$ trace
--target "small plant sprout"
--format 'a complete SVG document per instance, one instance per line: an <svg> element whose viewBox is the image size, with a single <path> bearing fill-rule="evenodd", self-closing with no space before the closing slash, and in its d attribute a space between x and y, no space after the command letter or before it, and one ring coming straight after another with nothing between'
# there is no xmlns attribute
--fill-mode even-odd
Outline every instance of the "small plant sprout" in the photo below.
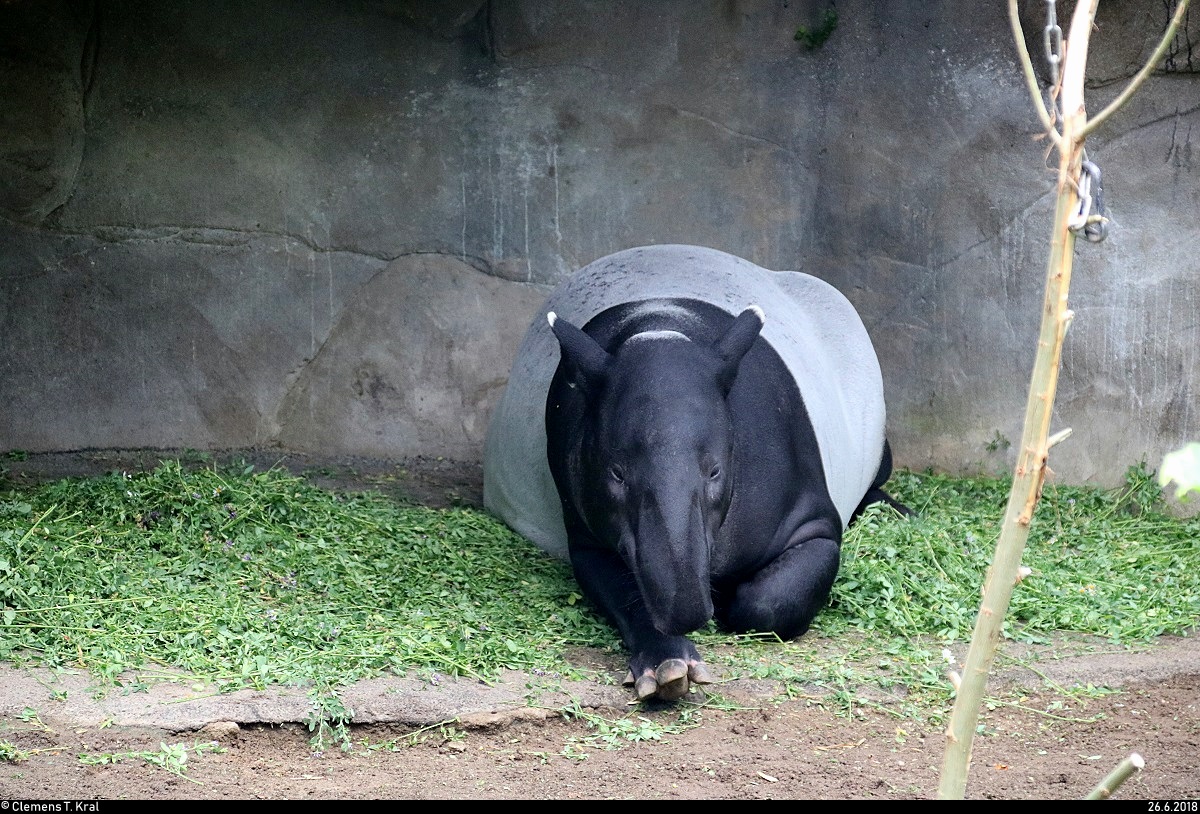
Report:
<svg viewBox="0 0 1200 814"><path fill-rule="evenodd" d="M119 752L83 753L79 755L79 760L86 765L111 765L128 760L141 760L150 765L163 769L192 783L201 783L187 775L189 754L221 753L227 750L215 741L193 743L190 747L184 743L170 744L161 741L159 750L155 751L148 750Z"/></svg>

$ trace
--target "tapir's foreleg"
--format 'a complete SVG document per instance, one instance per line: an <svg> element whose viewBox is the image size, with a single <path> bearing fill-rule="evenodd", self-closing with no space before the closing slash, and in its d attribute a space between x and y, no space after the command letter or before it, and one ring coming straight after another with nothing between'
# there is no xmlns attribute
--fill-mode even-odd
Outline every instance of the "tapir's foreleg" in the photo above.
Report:
<svg viewBox="0 0 1200 814"><path fill-rule="evenodd" d="M702 684L711 683L712 677L692 642L684 636L661 634L653 625L634 577L615 552L600 548L570 545L570 553L576 579L586 595L617 627L631 654L629 664L630 676L625 683L633 683L638 700L655 697L665 700L677 699L687 693L691 683Z"/></svg>
<svg viewBox="0 0 1200 814"><path fill-rule="evenodd" d="M796 637L806 632L817 613L825 606L839 567L839 543L823 528L824 536L809 536L815 530L802 528L793 535L788 545L780 555L745 581L732 587L733 595L719 605L719 619L728 627L737 632L754 631L774 632L784 640Z"/></svg>

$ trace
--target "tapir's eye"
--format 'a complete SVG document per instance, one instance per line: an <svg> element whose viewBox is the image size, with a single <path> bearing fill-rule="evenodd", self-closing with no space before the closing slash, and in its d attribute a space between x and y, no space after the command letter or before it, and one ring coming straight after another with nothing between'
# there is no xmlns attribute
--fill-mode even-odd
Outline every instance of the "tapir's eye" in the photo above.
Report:
<svg viewBox="0 0 1200 814"><path fill-rule="evenodd" d="M709 479L714 481L720 478L722 471L721 467L718 465L714 465L711 470L709 474Z"/></svg>
<svg viewBox="0 0 1200 814"><path fill-rule="evenodd" d="M609 471L609 475L614 482L618 484L623 484L625 481L624 473L621 467L615 464L610 466Z"/></svg>

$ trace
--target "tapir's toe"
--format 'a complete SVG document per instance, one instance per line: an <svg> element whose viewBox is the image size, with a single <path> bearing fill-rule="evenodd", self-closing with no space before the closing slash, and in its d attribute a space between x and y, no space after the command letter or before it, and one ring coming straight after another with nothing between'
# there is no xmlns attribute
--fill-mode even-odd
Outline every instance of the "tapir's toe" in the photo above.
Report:
<svg viewBox="0 0 1200 814"><path fill-rule="evenodd" d="M682 659L668 659L660 664L657 669L655 675L658 687L657 695L660 699L668 701L678 699L689 691L688 664Z"/></svg>
<svg viewBox="0 0 1200 814"><path fill-rule="evenodd" d="M706 665L702 662L695 662L689 666L688 675L691 682L697 684L712 684L715 680Z"/></svg>
<svg viewBox="0 0 1200 814"><path fill-rule="evenodd" d="M647 673L637 678L634 683L635 693L639 701L642 701L654 697L658 691L658 683L654 675Z"/></svg>
<svg viewBox="0 0 1200 814"><path fill-rule="evenodd" d="M639 701L654 699L665 701L673 701L687 694L692 684L710 683L713 679L703 663L697 662L690 664L684 659L666 659L653 670L648 670L636 678L631 670L625 678L625 686L634 685L636 695Z"/></svg>

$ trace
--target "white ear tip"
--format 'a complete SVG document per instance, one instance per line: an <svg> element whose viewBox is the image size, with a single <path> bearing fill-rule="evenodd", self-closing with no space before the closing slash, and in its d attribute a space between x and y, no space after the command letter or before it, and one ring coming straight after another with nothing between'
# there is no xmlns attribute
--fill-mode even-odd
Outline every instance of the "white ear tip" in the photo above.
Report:
<svg viewBox="0 0 1200 814"><path fill-rule="evenodd" d="M557 316L555 312L551 311L547 313L547 321L552 329L557 319Z"/></svg>
<svg viewBox="0 0 1200 814"><path fill-rule="evenodd" d="M756 305L750 305L747 310L754 312L756 316L761 323L765 324L765 314L762 308Z"/></svg>

